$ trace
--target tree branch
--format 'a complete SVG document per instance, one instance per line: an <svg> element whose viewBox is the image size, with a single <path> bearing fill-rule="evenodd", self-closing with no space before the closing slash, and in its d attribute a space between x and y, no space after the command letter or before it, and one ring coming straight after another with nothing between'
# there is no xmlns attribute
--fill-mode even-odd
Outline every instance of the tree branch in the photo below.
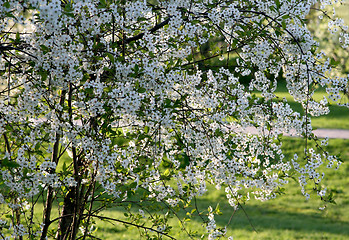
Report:
<svg viewBox="0 0 349 240"><path fill-rule="evenodd" d="M4 54L4 51L15 50L19 51L35 59L37 59L37 57L19 48L7 45L0 44L0 52L3 52Z"/></svg>
<svg viewBox="0 0 349 240"><path fill-rule="evenodd" d="M11 150L8 138L7 139L6 133L3 133L3 135L5 143L6 148L10 156L11 153Z"/></svg>
<svg viewBox="0 0 349 240"><path fill-rule="evenodd" d="M154 33L155 32L166 25L167 25L170 20L171 16L169 17L162 22L154 26L154 27L149 30L150 33ZM133 41L138 41L136 40L142 39L145 33L143 32L144 33L139 33L138 35L128 38L125 39L124 42L125 43L127 44ZM120 44L122 44L122 41L119 41Z"/></svg>
<svg viewBox="0 0 349 240"><path fill-rule="evenodd" d="M167 237L174 240L177 239L171 236L166 233L162 232L152 228L143 226L142 225L138 225L131 222L128 222L118 219L107 217L95 215L90 215L90 217L94 217L98 218L102 220L106 220L118 222L125 224L134 226L138 228L143 228L143 229L152 231Z"/></svg>

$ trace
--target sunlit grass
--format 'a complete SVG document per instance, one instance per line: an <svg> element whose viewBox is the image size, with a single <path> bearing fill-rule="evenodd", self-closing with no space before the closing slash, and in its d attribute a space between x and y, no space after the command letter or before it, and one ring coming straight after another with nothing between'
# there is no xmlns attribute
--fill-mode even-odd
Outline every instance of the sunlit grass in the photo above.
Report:
<svg viewBox="0 0 349 240"><path fill-rule="evenodd" d="M323 204L314 194L308 202L302 195L298 183L292 180L287 184L285 195L279 196L275 199L266 202L262 202L255 200L250 201L234 214L232 209L226 202L224 192L215 190L214 187L210 187L208 193L197 200L199 210L206 210L208 206L214 207L219 203L223 215L215 217L219 226L225 226L233 214L231 222L227 229L228 235L232 235L236 239L344 239L349 239L349 194L348 190L349 182L349 140L331 139L328 148L331 152L342 155L344 163L338 171L325 169L326 175L324 182L325 186L334 192L337 204L330 204L323 210L318 210ZM97 221L96 226L98 227L97 236L103 239L140 239L138 229L134 227L125 228L122 224L118 223L114 225L105 222ZM304 140L296 138L286 138L283 147L284 152L287 158L297 152L302 156ZM205 232L205 227L196 217L191 221L186 223L187 229L192 231ZM173 236L179 239L188 239L188 235L178 226L178 220L174 219L170 222L174 227ZM115 209L103 211L105 216L121 219L126 219L121 210Z"/></svg>
<svg viewBox="0 0 349 240"><path fill-rule="evenodd" d="M312 124L313 128L345 129L349 129L349 108L342 106L337 105L336 103L330 102L331 105L329 107L331 113L317 117L312 117ZM276 91L275 95L280 99L286 98L287 101L294 111L297 111L301 113L304 113L301 103L296 102L287 90L285 82L280 82ZM327 95L324 89L320 89L315 92L313 96L312 96L314 100L318 101L322 99ZM341 102L345 103L349 102L348 96L342 96ZM256 93L256 96L260 96L260 93Z"/></svg>

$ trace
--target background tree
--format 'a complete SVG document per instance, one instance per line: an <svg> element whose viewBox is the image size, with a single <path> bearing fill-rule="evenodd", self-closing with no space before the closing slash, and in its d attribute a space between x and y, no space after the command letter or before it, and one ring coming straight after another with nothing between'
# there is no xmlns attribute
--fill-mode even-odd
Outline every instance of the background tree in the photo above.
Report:
<svg viewBox="0 0 349 240"><path fill-rule="evenodd" d="M314 37L319 43L319 49L325 52L325 54L331 58L332 64L334 68L333 75L341 76L346 77L349 73L349 50L348 41L346 41L348 32L348 28L346 24L346 14L349 8L348 2L338 2L332 6L328 6L320 8L319 4L313 6L312 10L308 18L310 23L308 23L310 31L313 33ZM344 88L344 98L342 101L344 104L347 103L349 95L349 86L348 84L345 90ZM330 30L332 34L328 34L326 30Z"/></svg>
<svg viewBox="0 0 349 240"><path fill-rule="evenodd" d="M2 87L0 104L1 162L1 188L0 201L4 209L1 213L1 237L27 238L83 239L94 238L92 226L95 219L119 222L138 227L145 238L175 238L167 219L178 217L189 238L194 235L185 227L183 218L177 214L180 209L199 215L206 226L203 237L213 239L225 235L225 229L216 227L214 216L220 209L201 211L195 207L196 197L205 194L208 183L225 189L228 203L235 209L252 196L263 201L276 197L290 178L297 178L306 198L312 190L326 202L334 201L321 184L323 174L318 170L321 165L337 168L341 161L326 152L312 133L311 117L328 113L328 99L338 100L348 79L330 76L331 64L317 49L318 44L312 37L304 21L314 1L225 1L219 0L133 1L117 0L50 1L36 0L10 1L0 0L0 70ZM305 139L305 159L285 159L281 149L281 135L292 130ZM281 73L285 77L290 94L304 107L304 114L296 113L285 100L278 99L274 93ZM116 219L101 214L104 209L114 206L123 207L128 220ZM311 98L317 86L328 87L329 96L318 102ZM204 62L217 57L227 62L224 67L208 69ZM203 45L214 39L224 39L224 43L209 48L204 55L198 55ZM246 134L243 129L252 126L258 129L259 135ZM316 141L317 149L309 148L308 141ZM251 79L247 86L240 81L247 76ZM348 35L343 35L344 41L348 41Z"/></svg>

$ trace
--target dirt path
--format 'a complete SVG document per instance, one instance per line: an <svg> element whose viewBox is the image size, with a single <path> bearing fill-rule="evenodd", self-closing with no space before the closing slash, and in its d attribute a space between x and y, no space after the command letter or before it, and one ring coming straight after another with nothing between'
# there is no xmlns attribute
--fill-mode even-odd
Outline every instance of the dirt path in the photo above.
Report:
<svg viewBox="0 0 349 240"><path fill-rule="evenodd" d="M325 138L326 136L330 138L349 139L349 130L343 129L317 129L313 131L315 135L319 138ZM243 132L248 133L254 134L258 134L258 132L256 128L254 127L248 127L244 129ZM289 134L283 134L286 136L290 136L297 137L294 130L293 132L292 129ZM43 121L43 119L38 119L40 120L31 120L34 122L38 123ZM76 123L81 126L81 122L80 123Z"/></svg>
<svg viewBox="0 0 349 240"><path fill-rule="evenodd" d="M349 139L349 130L341 129L317 129L312 132L319 138L323 138L327 137L331 138L348 139ZM256 128L252 127L249 127L244 130L248 133L255 134L257 134L258 133ZM286 136L295 136L295 133L296 132L292 131L288 134L283 134Z"/></svg>
<svg viewBox="0 0 349 240"><path fill-rule="evenodd" d="M315 135L319 137L319 138L323 138L327 136L327 137L332 138L349 139L349 130L339 129L317 129L313 131Z"/></svg>

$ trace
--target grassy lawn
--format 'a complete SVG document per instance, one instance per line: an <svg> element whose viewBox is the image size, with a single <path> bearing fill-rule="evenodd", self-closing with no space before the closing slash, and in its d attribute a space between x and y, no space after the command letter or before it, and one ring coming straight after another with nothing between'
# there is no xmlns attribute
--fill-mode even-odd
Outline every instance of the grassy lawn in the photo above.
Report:
<svg viewBox="0 0 349 240"><path fill-rule="evenodd" d="M326 174L324 183L328 189L332 189L335 195L336 204L330 204L323 210L319 210L319 207L323 206L321 202L316 196L312 196L307 202L301 194L298 185L295 181L291 180L286 189L286 194L266 202L262 202L254 200L249 201L244 207L245 212L240 209L233 216L230 224L228 227L228 236L231 235L236 239L338 239L349 239L349 151L349 140L331 139L328 147L330 151L337 154L341 153L344 163L339 170L325 170ZM210 204L214 208L218 202L222 211L223 215L216 217L217 224L221 226L225 226L233 213L233 209L227 205L223 191L218 191L211 187L206 195L198 199L198 206L199 210L205 210ZM105 240L112 239L141 239L136 228L132 227L125 229L122 224L117 224L113 225L105 222L97 222L98 229L97 236ZM291 156L294 152L302 153L303 140L294 138L286 138L283 147L285 153L287 157ZM178 220L171 221L174 225L174 236L178 239L189 239L185 233L178 225ZM200 221L195 218L187 224L188 229L202 232L204 229ZM125 219L123 212L117 209L104 211L105 216L121 219Z"/></svg>
<svg viewBox="0 0 349 240"><path fill-rule="evenodd" d="M330 112L328 115L324 115L319 117L312 117L312 124L314 128L319 128L342 129L349 129L349 108L332 104L330 107ZM301 104L294 101L293 97L289 94L284 82L280 82L278 87L275 93L279 98L286 98L288 102L295 111L303 112ZM313 98L318 101L322 99L326 94L325 90L320 89L314 94ZM344 96L341 101L344 102L348 102L348 97Z"/></svg>
<svg viewBox="0 0 349 240"><path fill-rule="evenodd" d="M213 208L219 203L223 215L216 216L217 225L224 227L231 220L228 229L228 236L232 236L236 239L259 239L263 240L268 239L273 239L277 240L282 239L288 240L293 239L349 239L349 140L330 139L328 149L331 153L340 154L344 162L338 171L325 169L326 174L324 183L328 189L332 189L335 195L336 204L328 204L324 211L318 208L323 205L319 199L313 195L307 202L301 194L297 183L293 180L287 185L285 194L280 196L273 200L262 202L252 199L240 209L234 213L233 209L226 203L224 191L217 191L214 187L210 187L208 192L197 200L199 210L204 212L210 204ZM133 227L126 228L120 223L113 224L97 220L95 225L97 228L96 236L104 240L108 240L121 239L126 240L141 239L137 228ZM287 159L296 152L302 155L304 140L296 138L292 138L286 137L283 145L283 149ZM179 226L177 218L170 221L174 228L172 232L173 236L177 239L188 239L187 235ZM185 223L188 230L203 232L205 229L198 217L194 217L192 221ZM127 220L123 211L118 208L103 211L104 216L123 220ZM52 218L57 217L57 211L54 211ZM37 212L41 209L37 207ZM139 210L135 208L135 213ZM199 235L194 239L199 239Z"/></svg>
<svg viewBox="0 0 349 240"><path fill-rule="evenodd" d="M312 124L314 129L320 128L339 129L349 129L349 108L336 105L338 104L329 100L330 106L329 105L330 113L319 117L312 117ZM286 98L288 103L292 108L294 110L303 113L302 105L299 103L294 101L294 98L290 94L286 86L286 81L282 78L278 80L278 85L276 90L274 93L280 100ZM205 64L205 69L210 67L210 65L215 66L212 68L218 71L219 67L225 66L224 60L223 63L216 58L209 61L206 66ZM319 88L321 89L317 89L312 98L317 101L323 100L324 96L328 96L324 88ZM240 78L240 81L247 87L250 81L250 76ZM341 94L340 103L349 103L348 95ZM230 65L235 65L233 57L230 61ZM261 96L260 92L255 91L256 96ZM349 4L348 7L349 10Z"/></svg>
<svg viewBox="0 0 349 240"><path fill-rule="evenodd" d="M329 114L317 117L312 117L312 125L314 129L320 128L339 129L349 129L349 108L338 105L330 101L330 112ZM277 89L274 94L280 99L286 98L288 103L292 108L294 110L303 113L302 105L299 103L294 101L293 97L289 93L284 80L283 80L278 83ZM316 101L320 101L322 99L327 95L324 89L320 89L312 96ZM349 101L347 96L343 96L341 100L343 103ZM256 92L256 96L260 96L260 92Z"/></svg>

